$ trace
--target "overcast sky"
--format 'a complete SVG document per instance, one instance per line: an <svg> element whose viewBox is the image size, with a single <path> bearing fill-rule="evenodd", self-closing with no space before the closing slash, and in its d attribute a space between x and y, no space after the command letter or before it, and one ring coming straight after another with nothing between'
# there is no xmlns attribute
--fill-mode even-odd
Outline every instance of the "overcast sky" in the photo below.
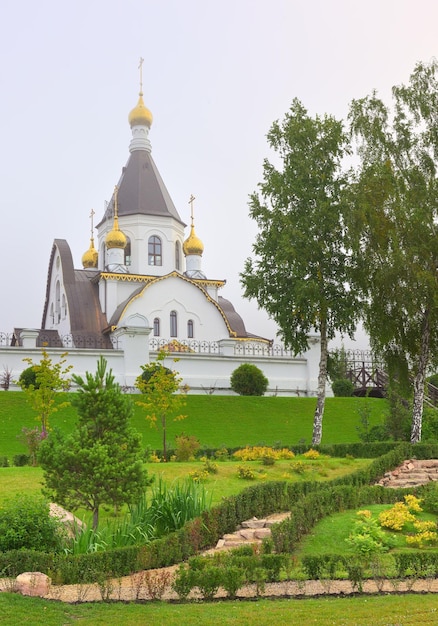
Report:
<svg viewBox="0 0 438 626"><path fill-rule="evenodd" d="M407 82L417 61L429 62L437 53L438 0L248 0L77 0L70 2L55 0L3 0L0 48L0 122L1 292L0 331L9 332L15 327L41 327L49 257L54 238L68 239L76 268L81 268L81 257L89 244L89 213L93 207L99 220L129 156L130 129L126 117L137 101L139 84L138 59L143 56L144 101L155 117L150 134L153 157L182 219L190 224L189 196L195 194L195 230L204 243L203 269L209 278L228 280L221 294L232 301L251 332L274 338L275 327L253 301L243 300L239 277L256 235L256 225L249 217L248 198L261 180L263 159L269 154L265 136L273 121L282 118L296 96L311 112L345 118L351 100L369 94L374 87L389 102L391 85Z"/></svg>

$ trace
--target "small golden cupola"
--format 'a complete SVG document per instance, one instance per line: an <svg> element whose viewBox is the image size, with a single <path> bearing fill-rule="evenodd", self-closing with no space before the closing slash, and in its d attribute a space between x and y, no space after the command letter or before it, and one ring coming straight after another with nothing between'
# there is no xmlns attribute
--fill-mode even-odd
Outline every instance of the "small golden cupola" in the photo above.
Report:
<svg viewBox="0 0 438 626"><path fill-rule="evenodd" d="M113 228L107 234L105 238L105 242L107 249L113 249L117 248L124 249L127 243L127 239L123 232L120 230L118 222L118 188L116 185L114 192L114 215Z"/></svg>
<svg viewBox="0 0 438 626"><path fill-rule="evenodd" d="M137 105L133 108L129 114L128 119L129 123L131 127L139 125L150 127L153 121L153 117L151 112L145 105L143 99L143 93L144 92L140 91L138 100Z"/></svg>
<svg viewBox="0 0 438 626"><path fill-rule="evenodd" d="M82 264L84 269L96 269L98 266L98 253L94 245L93 228L93 217L95 213L93 209L90 214L91 223L91 227L90 244L89 249L83 254L82 259Z"/></svg>
<svg viewBox="0 0 438 626"><path fill-rule="evenodd" d="M150 129L153 119L151 111L145 106L143 99L142 67L144 60L143 58L140 58L139 68L140 72L140 87L139 98L136 106L130 111L128 118L129 123L131 127L140 125L141 126L146 126Z"/></svg>
<svg viewBox="0 0 438 626"><path fill-rule="evenodd" d="M191 255L195 255L202 256L204 250L204 246L202 242L196 234L194 228L194 224L192 223L189 237L184 241L183 246L183 251L186 256Z"/></svg>
<svg viewBox="0 0 438 626"><path fill-rule="evenodd" d="M196 234L194 227L193 202L195 199L193 195L192 195L189 201L191 205L191 226L190 233L188 237L183 244L183 251L186 257L192 255L202 256L204 250L204 246L202 242Z"/></svg>
<svg viewBox="0 0 438 626"><path fill-rule="evenodd" d="M186 270L183 274L192 279L205 279L206 277L201 267L202 257L204 246L201 240L196 235L194 227L193 204L195 198L192 194L188 202L191 206L191 228L189 236L183 243L183 250L186 262Z"/></svg>

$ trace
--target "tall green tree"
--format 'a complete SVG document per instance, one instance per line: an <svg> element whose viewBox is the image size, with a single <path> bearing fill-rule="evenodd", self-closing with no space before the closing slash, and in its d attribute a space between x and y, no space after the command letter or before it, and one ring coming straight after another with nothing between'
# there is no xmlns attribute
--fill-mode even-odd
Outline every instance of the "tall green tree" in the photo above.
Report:
<svg viewBox="0 0 438 626"><path fill-rule="evenodd" d="M245 296L256 300L277 323L284 343L296 353L308 350L309 335L316 330L320 335L320 355L317 400L314 418L312 444L321 443L327 372L328 341L339 331L351 335L354 330L357 311L355 293L348 286L349 257L344 244L345 236L343 216L347 178L343 170L343 160L349 151L349 143L341 122L330 116L311 117L299 100L295 99L283 120L273 124L267 136L269 146L276 152L272 163L266 159L263 165L263 180L259 185L259 192L250 197L250 215L257 223L259 230L253 249L255 257L247 259L241 278Z"/></svg>
<svg viewBox="0 0 438 626"><path fill-rule="evenodd" d="M74 510L82 506L93 513L93 529L98 527L100 505L106 504L119 506L125 503L132 504L142 495L149 480L142 461L141 436L129 425L133 412L132 398L123 394L111 371L106 371L108 362L101 356L94 376L87 371L85 379L74 374L73 379L79 388L72 401L78 412L79 418L77 426L71 435L65 436L57 430L52 431L40 447L39 459L44 472L45 490L57 503Z"/></svg>
<svg viewBox="0 0 438 626"><path fill-rule="evenodd" d="M26 395L28 402L36 412L41 425L41 438L44 439L47 435L49 424L49 419L51 415L68 404L66 401L59 401L59 397L58 392L68 390L70 383L69 374L73 366L67 364L67 353L61 354L58 362L54 362L49 355L43 348L41 360L37 364L30 358L22 359L30 365L28 369L32 368L34 375L34 383L27 384L25 377L20 377L19 382Z"/></svg>
<svg viewBox="0 0 438 626"><path fill-rule="evenodd" d="M186 416L178 413L185 404L185 395L188 388L181 386L182 379L177 372L164 366L163 362L167 355L166 351L159 351L156 362L141 366L142 373L136 380L136 386L142 394L142 400L137 401L138 405L146 409L146 417L152 426L161 427L163 438L163 459L167 462L167 421L170 416L175 420L183 420Z"/></svg>
<svg viewBox="0 0 438 626"><path fill-rule="evenodd" d="M428 64L417 64L407 85L395 86L392 90L393 106L389 107L373 92L370 96L353 102L350 111L351 130L356 139L360 161L357 170L352 206L350 230L358 271L354 281L361 287L366 303L365 323L374 349L386 358L392 376L396 375L398 382L413 380L413 400L411 442L415 443L421 440L425 378L429 364L438 362L438 187L437 174L438 152L438 106L437 61Z"/></svg>

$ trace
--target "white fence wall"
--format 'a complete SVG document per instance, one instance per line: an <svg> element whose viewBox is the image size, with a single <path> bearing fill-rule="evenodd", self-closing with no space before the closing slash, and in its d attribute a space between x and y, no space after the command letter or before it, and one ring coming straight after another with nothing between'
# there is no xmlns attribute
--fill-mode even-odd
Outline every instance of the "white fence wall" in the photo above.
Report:
<svg viewBox="0 0 438 626"><path fill-rule="evenodd" d="M313 341L308 352L304 355L294 357L277 351L271 354L255 355L250 345L247 350L235 350L231 344L221 345L218 354L198 353L176 353L166 357L165 365L179 372L183 379L183 384L189 385L190 393L205 393L232 394L230 387L230 375L240 364L250 362L260 368L269 381L267 395L308 396L316 396L317 384L319 342ZM56 363L63 353L67 352L67 363L73 365L73 372L84 377L86 371L95 372L98 359L101 355L105 357L117 380L121 386L134 390L135 377L133 376L132 353L126 359L124 349L89 349L73 348L67 349L46 347L44 349ZM31 358L34 363L38 363L41 358L42 348L31 347L0 346L0 376L7 370L12 371L12 380L17 381L20 374L28 365L24 358ZM142 352L136 356L138 364L136 371L140 374L140 365L156 358L156 352L151 351L150 356ZM13 384L10 389L18 389L17 385ZM178 359L174 364L173 358Z"/></svg>

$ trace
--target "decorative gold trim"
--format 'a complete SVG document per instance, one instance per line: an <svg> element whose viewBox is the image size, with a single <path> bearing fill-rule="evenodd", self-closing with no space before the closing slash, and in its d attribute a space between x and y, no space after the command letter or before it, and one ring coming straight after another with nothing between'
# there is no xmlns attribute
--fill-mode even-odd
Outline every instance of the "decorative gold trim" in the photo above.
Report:
<svg viewBox="0 0 438 626"><path fill-rule="evenodd" d="M273 340L268 339L260 337L240 337L236 338L237 341L246 342L265 343L269 345L273 345Z"/></svg>
<svg viewBox="0 0 438 626"><path fill-rule="evenodd" d="M207 288L209 286L214 286L218 288L222 287L226 284L226 280L196 279L191 279L175 271L161 277L146 275L115 273L101 271L100 276L104 280L116 280L124 282L142 282L147 283L154 282L155 280L173 276L176 276L203 288Z"/></svg>
<svg viewBox="0 0 438 626"><path fill-rule="evenodd" d="M144 282L146 283L143 289L137 294L131 298L122 311L118 319L122 319L126 311L136 299L142 296L146 288L167 278L175 277L183 280L195 286L203 293L207 300L215 306L223 318L230 337L237 338L237 331L233 331L223 310L218 303L218 302L211 297L200 283L202 281L193 280L175 271L174 271L166 275L158 277L144 277L146 276L120 274L104 273L100 274L104 280L113 279L129 280L130 276L132 282ZM218 281L206 281L210 284L213 284Z"/></svg>

